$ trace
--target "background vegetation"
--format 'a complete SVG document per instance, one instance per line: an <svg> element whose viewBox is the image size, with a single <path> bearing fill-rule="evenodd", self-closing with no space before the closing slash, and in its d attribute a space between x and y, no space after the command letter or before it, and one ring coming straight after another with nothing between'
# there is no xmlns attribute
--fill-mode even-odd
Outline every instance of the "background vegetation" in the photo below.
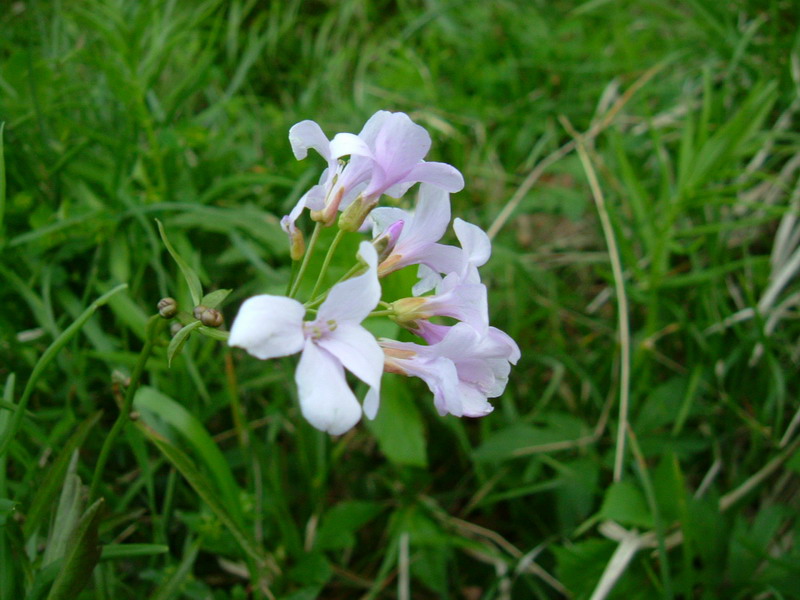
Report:
<svg viewBox="0 0 800 600"><path fill-rule="evenodd" d="M798 530L798 301L800 176L798 10L793 0L385 1L20 0L0 10L0 121L4 121L0 200L0 589L1 598L157 599L322 598L783 598L800 597ZM289 275L288 248L276 222L318 176L322 160L294 161L286 137L291 124L309 117L329 132L354 131L377 109L405 110L435 138L430 159L448 161L463 170L468 187L453 197L453 213L491 230L495 254L485 270L493 322L516 338L524 355L493 415L477 421L438 417L422 384L387 375L381 416L336 440L311 429L299 415L291 376L294 359L264 363L195 335L168 369L164 330L135 401L136 418L115 441L93 495L105 501L91 508L87 490L142 347L148 317L166 294L190 308L189 290L157 234L156 217L208 290L233 288L222 309L229 323L244 297L284 289Z"/></svg>

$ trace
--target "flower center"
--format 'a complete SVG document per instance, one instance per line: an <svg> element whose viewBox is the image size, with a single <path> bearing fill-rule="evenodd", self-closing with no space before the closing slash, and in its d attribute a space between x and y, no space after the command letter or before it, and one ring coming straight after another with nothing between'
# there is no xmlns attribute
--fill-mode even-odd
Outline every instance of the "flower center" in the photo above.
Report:
<svg viewBox="0 0 800 600"><path fill-rule="evenodd" d="M338 325L334 319L330 319L326 321L322 321L304 322L303 327L305 336L314 340L318 340L330 333L336 330Z"/></svg>

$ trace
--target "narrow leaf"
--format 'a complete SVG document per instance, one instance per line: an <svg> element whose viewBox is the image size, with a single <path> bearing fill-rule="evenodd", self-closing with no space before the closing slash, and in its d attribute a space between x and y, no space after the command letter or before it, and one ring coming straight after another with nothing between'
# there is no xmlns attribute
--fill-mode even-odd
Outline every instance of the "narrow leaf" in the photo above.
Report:
<svg viewBox="0 0 800 600"><path fill-rule="evenodd" d="M89 507L82 517L72 538L61 569L58 574L48 595L46 600L74 600L87 584L95 567L101 556L101 549L98 536L98 529L105 500L101 498Z"/></svg>
<svg viewBox="0 0 800 600"><path fill-rule="evenodd" d="M5 122L0 123L0 246L4 245L4 219L6 200L6 179L4 155L4 130Z"/></svg>
<svg viewBox="0 0 800 600"><path fill-rule="evenodd" d="M171 368L171 363L174 357L179 354L182 350L191 333L203 324L199 321L193 321L193 322L185 326L174 335L169 344L167 352L168 364Z"/></svg>
<svg viewBox="0 0 800 600"><path fill-rule="evenodd" d="M134 408L140 412L143 422L157 430L159 423L166 423L176 431L192 448L194 452L211 475L217 488L215 496L221 496L232 515L240 525L244 522L244 516L240 506L240 490L231 471L228 462L202 423L179 403L172 398L151 387L143 386L137 391L134 401Z"/></svg>
<svg viewBox="0 0 800 600"><path fill-rule="evenodd" d="M162 223L156 218L157 224L162 241L169 252L178 265L183 274L190 291L193 303L199 306L202 295L202 287L199 278L192 268L181 258L169 241Z"/></svg>
<svg viewBox="0 0 800 600"><path fill-rule="evenodd" d="M83 506L81 479L76 475L78 454L77 449L73 454L60 496L55 518L52 523L51 529L42 562L45 566L62 557L66 554L68 541L74 530L80 517Z"/></svg>
<svg viewBox="0 0 800 600"><path fill-rule="evenodd" d="M161 544L130 543L132 544L109 544L102 547L101 560L113 560L121 558L126 558L144 556L152 556L169 552L169 546Z"/></svg>
<svg viewBox="0 0 800 600"><path fill-rule="evenodd" d="M35 386L45 369L65 345L73 338L99 307L105 304L114 295L127 288L127 284L120 284L98 298L64 331L50 345L36 364L26 385L16 411L13 416L10 425L0 441L0 456L5 454L11 441L21 426L27 404Z"/></svg>
<svg viewBox="0 0 800 600"><path fill-rule="evenodd" d="M277 565L267 557L264 551L236 521L232 516L213 485L196 467L188 456L154 431L140 422L136 422L140 429L158 448L165 457L178 471L223 524L230 532L242 550L259 564L268 567L273 573L278 571Z"/></svg>
<svg viewBox="0 0 800 600"><path fill-rule="evenodd" d="M169 578L162 582L158 589L150 596L150 600L169 600L179 597L179 591L181 586L191 574L195 562L200 548L200 539L190 545L179 565Z"/></svg>
<svg viewBox="0 0 800 600"><path fill-rule="evenodd" d="M74 452L82 445L89 432L98 421L102 413L97 412L80 424L76 430L70 437L47 471L42 477L27 514L24 526L24 532L27 539L36 532L50 511L63 481Z"/></svg>
<svg viewBox="0 0 800 600"><path fill-rule="evenodd" d="M205 295L199 303L209 308L216 308L222 304L232 290L230 289L219 289L221 290L216 290Z"/></svg>

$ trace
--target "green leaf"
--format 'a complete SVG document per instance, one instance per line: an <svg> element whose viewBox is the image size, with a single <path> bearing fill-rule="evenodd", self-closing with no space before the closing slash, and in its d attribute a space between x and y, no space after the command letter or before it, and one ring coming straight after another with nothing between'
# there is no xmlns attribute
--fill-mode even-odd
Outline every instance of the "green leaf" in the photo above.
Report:
<svg viewBox="0 0 800 600"><path fill-rule="evenodd" d="M205 336L218 341L227 341L229 337L229 332L220 330L212 327L201 326L197 329L198 333L199 333Z"/></svg>
<svg viewBox="0 0 800 600"><path fill-rule="evenodd" d="M16 411L13 416L10 425L3 435L2 441L0 441L0 456L5 454L11 441L21 425L29 399L37 382L45 369L65 345L73 338L99 307L105 304L110 298L128 287L126 283L115 287L98 298L65 330L59 335L45 351L34 367L30 377L26 385Z"/></svg>
<svg viewBox="0 0 800 600"><path fill-rule="evenodd" d="M570 415L555 413L548 416L543 426L514 425L492 432L481 445L474 452L474 460L478 462L502 461L532 454L536 452L538 448L542 448L552 444L568 444L588 434L583 423Z"/></svg>
<svg viewBox="0 0 800 600"><path fill-rule="evenodd" d="M344 501L325 513L314 544L315 548L322 550L342 549L353 547L356 541L354 533L374 518L382 511L382 507L375 502L357 501Z"/></svg>
<svg viewBox="0 0 800 600"><path fill-rule="evenodd" d="M130 544L111 544L103 546L101 554L101 560L113 560L121 558L125 558L143 556L152 556L169 552L169 546L161 544L132 543Z"/></svg>
<svg viewBox="0 0 800 600"><path fill-rule="evenodd" d="M0 124L0 248L4 245L5 241L4 230L4 220L6 200L6 178L4 154L4 131L5 121Z"/></svg>
<svg viewBox="0 0 800 600"><path fill-rule="evenodd" d="M381 407L375 420L367 421L367 425L377 438L380 448L389 460L397 464L418 467L427 467L427 460L424 430L421 416L406 385L387 385L382 389L381 398Z"/></svg>
<svg viewBox="0 0 800 600"><path fill-rule="evenodd" d="M49 536L42 561L42 565L46 566L65 555L68 542L79 520L83 507L81 479L76 475L78 454L77 449L73 454L61 493Z"/></svg>
<svg viewBox="0 0 800 600"><path fill-rule="evenodd" d="M192 332L203 324L199 321L194 321L179 330L172 338L169 344L167 352L168 364L171 368L171 363L174 357L181 352L182 349Z"/></svg>
<svg viewBox="0 0 800 600"><path fill-rule="evenodd" d="M216 308L222 304L232 290L230 289L219 289L221 290L216 290L207 294L201 299L200 304L209 308Z"/></svg>
<svg viewBox="0 0 800 600"><path fill-rule="evenodd" d="M623 481L612 484L607 491L599 515L600 519L612 520L624 525L643 527L649 529L654 527L653 517L648 508L643 494L636 486L629 482Z"/></svg>
<svg viewBox="0 0 800 600"><path fill-rule="evenodd" d="M180 404L152 387L142 386L136 393L133 404L136 410L140 412L142 421L157 431L164 433L163 423L169 424L192 448L195 454L211 475L217 488L216 495L221 497L238 524L244 523L244 516L241 507L240 489L236 483L227 460L203 425L188 411Z"/></svg>
<svg viewBox="0 0 800 600"><path fill-rule="evenodd" d="M5 526L8 519L15 511L16 507L18 503L12 500L5 498L0 498L0 527Z"/></svg>
<svg viewBox="0 0 800 600"><path fill-rule="evenodd" d="M173 247L169 241L162 223L157 218L156 221L161 238L165 246L179 267L183 274L189 289L192 300L195 305L199 305L202 297L202 287L198 276L194 271L180 256Z"/></svg>
<svg viewBox="0 0 800 600"><path fill-rule="evenodd" d="M49 513L55 501L57 491L61 489L62 483L75 451L82 446L89 432L100 419L102 412L98 412L82 422L73 433L41 479L26 516L24 531L26 539L35 533Z"/></svg>
<svg viewBox="0 0 800 600"><path fill-rule="evenodd" d="M87 584L95 567L101 556L101 548L99 543L98 532L104 500L101 498L88 508L82 517L69 544L69 549L64 559L62 567L48 595L46 600L74 600Z"/></svg>
<svg viewBox="0 0 800 600"><path fill-rule="evenodd" d="M137 422L138 427L150 441L155 444L167 460L171 463L230 532L242 550L259 564L274 573L278 570L277 566L265 552L251 537L249 533L234 519L226 506L226 502L221 500L217 491L208 479L196 467L188 456L154 431Z"/></svg>
<svg viewBox="0 0 800 600"><path fill-rule="evenodd" d="M164 581L159 586L150 597L150 600L171 600L179 597L179 589L191 574L195 562L201 545L199 539L187 545L189 549L184 552L182 560L175 571Z"/></svg>

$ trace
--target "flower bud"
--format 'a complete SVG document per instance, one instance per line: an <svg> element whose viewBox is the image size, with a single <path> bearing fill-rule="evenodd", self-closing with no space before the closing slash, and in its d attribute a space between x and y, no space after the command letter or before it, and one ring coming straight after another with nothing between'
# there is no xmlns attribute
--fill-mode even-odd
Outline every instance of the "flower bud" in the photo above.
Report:
<svg viewBox="0 0 800 600"><path fill-rule="evenodd" d="M193 313L193 315L195 319L201 320L202 318L203 313L209 308L203 305L198 305L194 308Z"/></svg>
<svg viewBox="0 0 800 600"><path fill-rule="evenodd" d="M372 243L375 248L378 255L378 263L380 263L390 255L402 231L404 224L404 220L398 220L387 227L384 232L374 239Z"/></svg>
<svg viewBox="0 0 800 600"><path fill-rule="evenodd" d="M201 322L206 326L211 327L218 327L222 325L223 321L223 316L219 311L215 309L207 308L202 314L200 318Z"/></svg>
<svg viewBox="0 0 800 600"><path fill-rule="evenodd" d="M177 313L177 303L175 299L170 297L165 297L160 300L157 305L158 311L160 316L166 319L170 319L174 317Z"/></svg>
<svg viewBox="0 0 800 600"><path fill-rule="evenodd" d="M368 215L377 204L377 199L365 199L360 195L356 200L345 209L339 219L338 223L339 229L348 232L353 232L358 231Z"/></svg>
<svg viewBox="0 0 800 600"><path fill-rule="evenodd" d="M429 302L428 298L420 297L408 297L396 301L391 304L391 308L394 312L394 320L402 326L409 326L413 327L415 321L428 318L432 315L425 310L425 306Z"/></svg>
<svg viewBox="0 0 800 600"><path fill-rule="evenodd" d="M290 235L290 256L293 261L297 261L301 259L305 252L305 242L303 234L301 230L295 228Z"/></svg>
<svg viewBox="0 0 800 600"><path fill-rule="evenodd" d="M182 323L176 322L171 324L170 329L170 335L174 337L179 332L180 332L183 327Z"/></svg>

